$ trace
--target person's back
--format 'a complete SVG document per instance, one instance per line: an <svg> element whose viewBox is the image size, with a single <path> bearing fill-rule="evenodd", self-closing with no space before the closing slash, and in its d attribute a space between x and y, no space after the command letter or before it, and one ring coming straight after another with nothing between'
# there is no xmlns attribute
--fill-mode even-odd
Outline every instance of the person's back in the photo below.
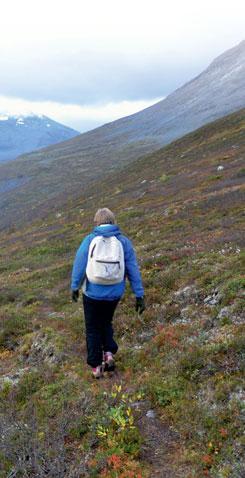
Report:
<svg viewBox="0 0 245 478"><path fill-rule="evenodd" d="M144 310L144 291L135 253L130 240L122 234L119 228L115 223L115 217L109 209L105 208L97 211L94 220L97 225L91 233L82 242L77 252L73 266L71 287L73 300L78 301L79 290L82 286L88 356L87 363L92 366L94 376L99 377L103 374L102 362L104 358L106 370L114 369L114 355L118 348L113 336L112 319L117 305L125 290L125 280L129 279L132 290L136 297L136 308L141 314ZM100 244L103 239L106 245ZM124 266L122 275L122 261Z"/></svg>

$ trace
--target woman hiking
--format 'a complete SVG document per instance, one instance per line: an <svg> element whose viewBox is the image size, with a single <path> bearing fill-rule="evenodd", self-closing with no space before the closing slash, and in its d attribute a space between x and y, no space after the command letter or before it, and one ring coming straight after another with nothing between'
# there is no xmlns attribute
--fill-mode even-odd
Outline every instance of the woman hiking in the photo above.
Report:
<svg viewBox="0 0 245 478"><path fill-rule="evenodd" d="M84 314L86 330L87 362L92 368L92 373L95 378L101 378L104 371L113 371L115 367L114 356L118 350L118 346L113 337L112 319L116 308L125 290L125 282L128 277L133 292L136 297L136 311L142 314L145 309L144 298L144 291L140 272L135 253L131 241L121 233L120 229L115 223L115 217L111 210L107 208L97 210L94 220L96 226L90 234L84 238L76 254L73 266L71 284L72 300L77 302L79 297L79 290L82 286Z"/></svg>

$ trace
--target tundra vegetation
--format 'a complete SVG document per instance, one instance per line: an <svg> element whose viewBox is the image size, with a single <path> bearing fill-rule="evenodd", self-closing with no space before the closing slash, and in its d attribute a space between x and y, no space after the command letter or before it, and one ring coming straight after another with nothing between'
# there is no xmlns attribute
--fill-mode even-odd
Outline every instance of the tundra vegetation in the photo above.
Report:
<svg viewBox="0 0 245 478"><path fill-rule="evenodd" d="M244 194L245 114L243 110L206 126L152 154L141 158L120 172L115 172L99 183L94 183L77 198L67 200L67 207L46 211L46 216L18 229L1 232L0 293L0 356L1 360L0 399L0 477L72 477L143 478L159 476L180 477L240 478L245 475L243 421L245 393L242 380L242 367L244 363L244 261L243 242ZM101 206L109 206L116 214L120 227L135 243L146 291L147 309L142 317L135 315L133 297L128 288L115 316L115 331L120 347L117 358L118 373L98 381L93 381L85 362L85 342L81 303L71 304L69 287L71 270L74 254L82 239L90 230L94 211Z"/></svg>

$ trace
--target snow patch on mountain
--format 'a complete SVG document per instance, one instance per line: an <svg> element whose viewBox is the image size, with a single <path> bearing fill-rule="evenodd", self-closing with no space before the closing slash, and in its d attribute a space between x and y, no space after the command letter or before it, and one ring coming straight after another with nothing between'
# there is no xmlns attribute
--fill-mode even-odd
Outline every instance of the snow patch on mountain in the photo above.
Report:
<svg viewBox="0 0 245 478"><path fill-rule="evenodd" d="M16 124L17 125L21 125L25 124L25 123L22 117L21 117L17 119Z"/></svg>

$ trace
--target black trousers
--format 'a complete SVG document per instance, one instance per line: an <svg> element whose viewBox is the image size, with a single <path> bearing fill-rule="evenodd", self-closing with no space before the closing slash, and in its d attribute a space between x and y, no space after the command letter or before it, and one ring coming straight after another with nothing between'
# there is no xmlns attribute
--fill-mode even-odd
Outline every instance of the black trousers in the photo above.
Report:
<svg viewBox="0 0 245 478"><path fill-rule="evenodd" d="M113 337L113 332L112 321L115 310L119 300L110 301L104 300L97 300L90 298L83 294L83 301L85 321L86 331L87 357L87 363L94 368L102 363L103 353L109 351L115 354L119 348Z"/></svg>

